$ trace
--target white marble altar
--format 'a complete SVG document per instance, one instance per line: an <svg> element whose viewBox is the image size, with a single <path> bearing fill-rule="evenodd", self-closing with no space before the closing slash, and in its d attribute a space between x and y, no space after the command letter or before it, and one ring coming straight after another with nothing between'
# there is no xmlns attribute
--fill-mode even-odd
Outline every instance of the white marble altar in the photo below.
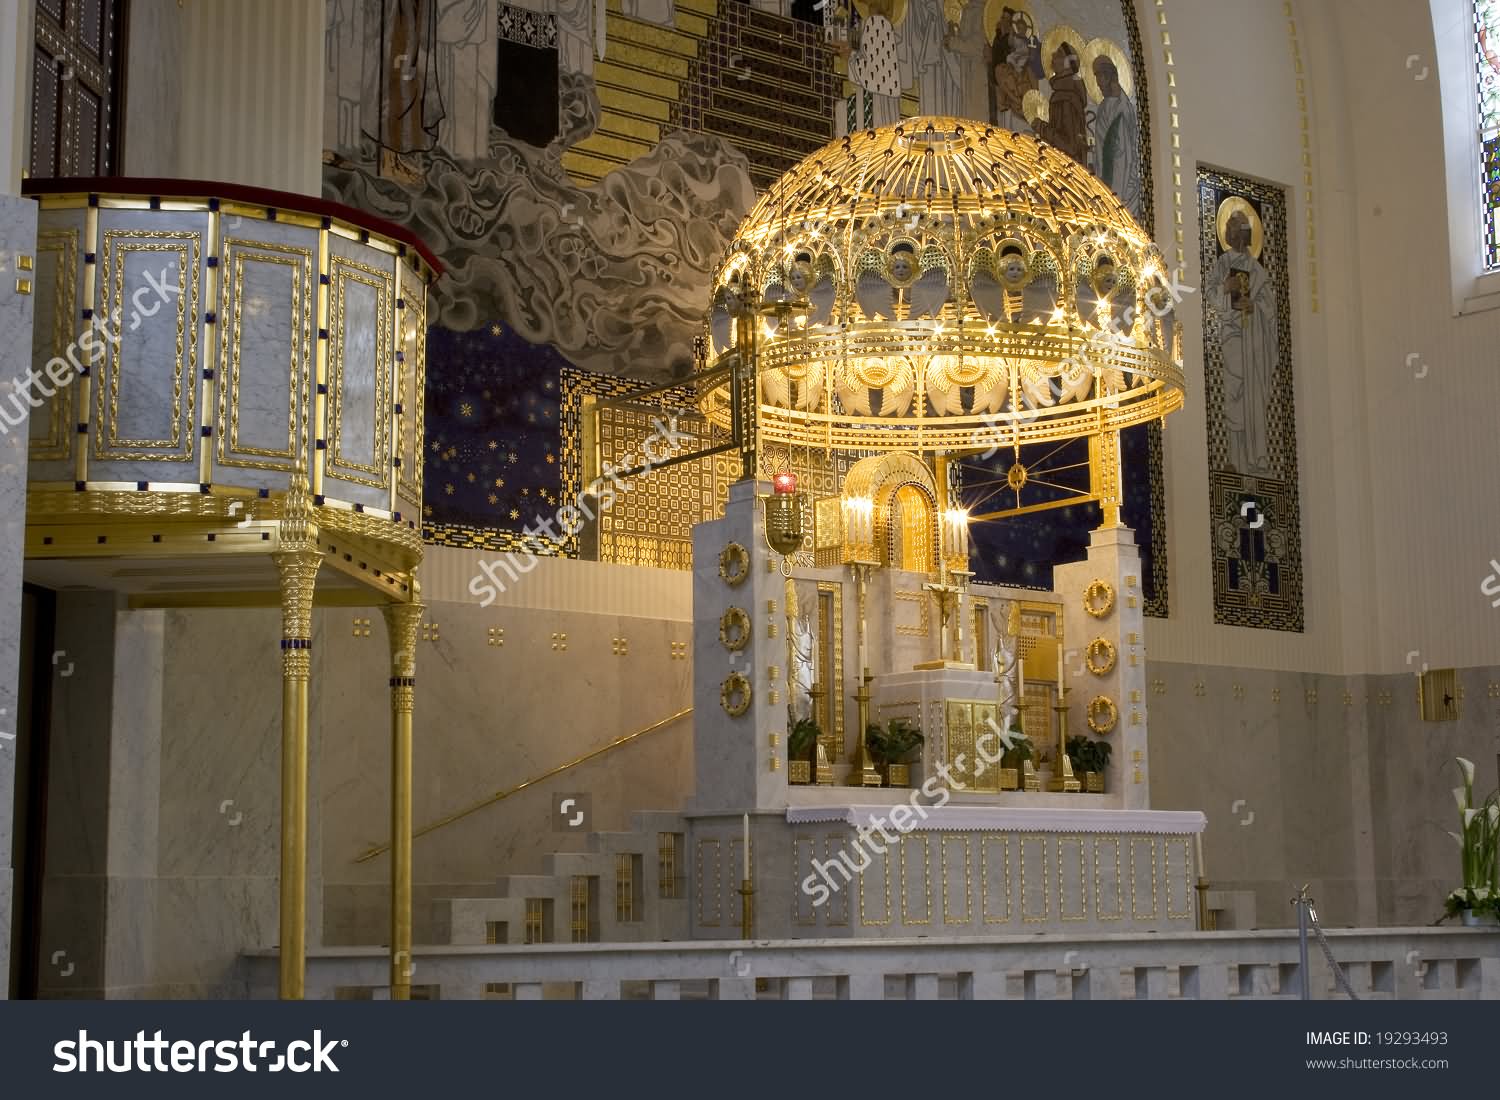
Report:
<svg viewBox="0 0 1500 1100"><path fill-rule="evenodd" d="M749 813L756 935L887 936L930 931L969 936L999 929L1159 931L1192 929L1197 920L1195 838L1206 825L1202 812L1151 811L1146 783L1139 560L1128 530L1097 531L1087 560L1058 568L1057 594L985 590L954 619L967 625L959 647L957 623L942 641L938 602L922 573L871 569L862 617L857 582L838 568L789 569L798 593L840 585L847 614L837 638L817 643L843 650L833 688L845 691L841 752L831 786L790 783L786 743L791 683L781 559L764 541L763 483L733 485L723 518L694 528L694 736L697 791L684 816L693 885L692 936L717 938L739 922L743 863L742 815ZM1069 732L1085 731L1085 707L1095 695L1130 700L1136 718L1090 734L1110 738L1120 754L1105 793L1001 790L1003 705L1013 694L990 667L997 638L973 636L977 611L996 629L1009 615L989 616L991 602L1019 600L1015 630L1025 631L1032 671L1057 670L1097 637L1108 641L1064 677L1083 688L1074 699ZM848 787L859 721L857 669L872 674L871 723L906 717L925 738L907 788ZM1035 715L1034 749L1057 757L1055 714ZM742 714L726 713L724 684L740 674L752 697ZM720 556L731 543L744 550L737 556L721 571ZM1119 656L1107 667L1097 656L1109 650Z"/></svg>

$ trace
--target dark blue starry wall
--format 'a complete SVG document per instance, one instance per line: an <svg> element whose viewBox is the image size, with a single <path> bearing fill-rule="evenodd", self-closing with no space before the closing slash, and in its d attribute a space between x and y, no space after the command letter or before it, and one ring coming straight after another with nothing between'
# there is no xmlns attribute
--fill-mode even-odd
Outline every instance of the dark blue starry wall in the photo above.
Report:
<svg viewBox="0 0 1500 1100"><path fill-rule="evenodd" d="M495 324L460 333L435 326L429 330L426 399L426 460L424 476L424 535L428 541L454 545L473 545L476 531L519 531L540 516L555 515L561 490L561 434L559 428L559 376L567 361L551 347L528 344L505 325Z"/></svg>
<svg viewBox="0 0 1500 1100"><path fill-rule="evenodd" d="M1050 590L1054 564L1085 559L1090 533L1100 522L1100 509L1095 503L1082 503L1010 518L974 523L971 534L975 580ZM1150 433L1158 429L1142 426L1122 432L1121 443L1125 495L1122 507L1122 521L1133 530L1142 556L1142 586L1148 611L1165 615L1165 592L1157 593L1158 556L1165 552L1156 542L1160 503L1153 515L1151 464L1155 461ZM1063 446L1043 445L1023 449L1021 460L1037 477L1024 491L1022 504L1042 503L1088 489L1087 440L1077 440ZM972 458L962 463L963 504L972 514L1016 505L1016 497L1000 487L1015 457L1007 450L984 462Z"/></svg>

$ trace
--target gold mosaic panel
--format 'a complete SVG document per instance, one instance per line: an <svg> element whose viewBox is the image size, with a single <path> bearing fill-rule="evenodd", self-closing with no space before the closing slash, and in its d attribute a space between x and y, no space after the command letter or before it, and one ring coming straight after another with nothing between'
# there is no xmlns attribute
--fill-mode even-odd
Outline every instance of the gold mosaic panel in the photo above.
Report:
<svg viewBox="0 0 1500 1100"><path fill-rule="evenodd" d="M740 479L739 454L727 451L611 482L615 499L598 513L599 561L685 570L691 568L691 534L694 524L722 516L730 485ZM729 441L697 413L681 411L694 405L692 389L680 386L650 396L638 404L620 400L646 387L630 381L566 369L562 373L562 470L564 499L577 499L584 488L608 469L623 473L644 464L645 443L659 432L654 422L675 410L680 433L694 437L678 453L717 446ZM760 475L766 479L783 470L795 472L803 498L803 528L811 536L817 499L837 495L846 473L859 456L838 451L777 451L760 453ZM579 549L576 535L561 540L561 551L573 557ZM494 537L484 537L483 544L494 546ZM651 444L660 455L662 443Z"/></svg>
<svg viewBox="0 0 1500 1100"><path fill-rule="evenodd" d="M422 499L424 461L425 417L426 339L403 340L402 359L397 365L397 401L401 407L397 421L396 452L400 464L396 472L396 490L400 497L419 506ZM401 273L400 292L405 314L404 323L408 332L425 333L427 326L426 292L421 276L403 261L398 261Z"/></svg>
<svg viewBox="0 0 1500 1100"><path fill-rule="evenodd" d="M718 839L700 838L696 847L695 892L697 896L697 910L698 926L708 928L719 926L722 918L722 873L720 843ZM705 897L712 900L712 910L705 909Z"/></svg>
<svg viewBox="0 0 1500 1100"><path fill-rule="evenodd" d="M39 299L46 279L51 284L53 325L49 334L40 323L33 333L34 365L42 371L53 358L65 357L77 334L73 330L75 319L79 316L76 304L79 238L77 227L64 228L42 229L38 232L36 268ZM47 401L47 415L45 422L33 415L28 457L33 461L66 460L72 455L71 443L76 434L75 381L71 384L57 388L54 396ZM88 366L87 352L81 347L74 352L78 365ZM36 430L43 422L46 426L44 435ZM37 315L43 314L39 300Z"/></svg>
<svg viewBox="0 0 1500 1100"><path fill-rule="evenodd" d="M715 485L712 457L678 464L632 477L606 480L606 486L613 491L613 501L598 513L600 560L625 564L681 569L691 568L691 532L693 524L714 515ZM662 442L652 439L664 411L647 407L608 405L597 407L598 471L628 472L645 464L650 452L661 454ZM707 425L701 416L679 416L679 430L706 435Z"/></svg>
<svg viewBox="0 0 1500 1100"><path fill-rule="evenodd" d="M818 717L823 734L821 738L829 752L830 760L842 760L844 750L845 692L838 687L844 683L843 618L843 586L841 582L818 582L818 674L825 692L820 700L821 711Z"/></svg>

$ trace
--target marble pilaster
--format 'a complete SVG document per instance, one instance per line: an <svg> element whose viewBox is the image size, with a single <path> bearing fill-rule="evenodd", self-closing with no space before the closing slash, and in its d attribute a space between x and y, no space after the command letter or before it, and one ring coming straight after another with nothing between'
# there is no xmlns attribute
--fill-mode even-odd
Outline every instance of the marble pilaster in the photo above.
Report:
<svg viewBox="0 0 1500 1100"><path fill-rule="evenodd" d="M694 805L703 809L726 810L784 807L787 802L786 738L787 724L785 582L777 567L779 560L765 542L763 509L756 491L769 492L769 484L743 480L731 487L724 518L695 526L693 533L694 589L694 714L696 791ZM728 714L720 699L725 680L736 674L744 677L751 686L750 709L738 716ZM733 542L748 552L748 575L734 586L720 576L720 553ZM730 649L721 640L719 624L732 607L748 616L748 638L740 649Z"/></svg>
<svg viewBox="0 0 1500 1100"><path fill-rule="evenodd" d="M1068 733L1106 739L1114 747L1106 777L1106 790L1120 792L1122 809L1144 809L1150 805L1147 757L1147 720L1143 602L1140 556L1130 529L1120 527L1094 529L1085 561L1060 565L1054 569L1054 589L1063 595L1065 651L1063 655L1069 691ZM1088 724L1089 704L1097 698L1113 702L1116 714L1112 728L1095 732ZM1102 582L1112 594L1107 609L1103 598L1093 599L1094 614L1085 609L1085 594L1094 582ZM1088 665L1087 647L1101 639L1092 667ZM1113 648L1114 662L1107 670L1106 645ZM1106 725L1102 705L1098 724Z"/></svg>
<svg viewBox="0 0 1500 1100"><path fill-rule="evenodd" d="M15 382L25 379L32 340L33 294L23 290L35 271L23 269L23 256L34 264L36 236L36 207L30 200L0 196L0 411L4 412L0 433L0 964L8 964L13 890L12 869L13 807L19 716L18 686L27 458L27 423L24 414L29 408ZM0 9L0 15L15 21L15 4ZM8 972L8 965L0 965L0 973Z"/></svg>

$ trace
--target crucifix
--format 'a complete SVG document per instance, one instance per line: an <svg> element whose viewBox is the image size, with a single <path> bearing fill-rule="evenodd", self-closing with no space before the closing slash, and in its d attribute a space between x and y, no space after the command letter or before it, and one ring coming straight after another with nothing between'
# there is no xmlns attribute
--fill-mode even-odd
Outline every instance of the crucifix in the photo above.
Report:
<svg viewBox="0 0 1500 1100"><path fill-rule="evenodd" d="M940 563L939 580L927 583L922 587L937 598L940 624L938 661L933 664L924 663L915 667L950 667L963 661L963 650L962 615L957 618L957 636L954 655L949 656L949 640L950 624L954 619L954 613L967 589L967 580L973 573L958 570L950 571L944 563Z"/></svg>

